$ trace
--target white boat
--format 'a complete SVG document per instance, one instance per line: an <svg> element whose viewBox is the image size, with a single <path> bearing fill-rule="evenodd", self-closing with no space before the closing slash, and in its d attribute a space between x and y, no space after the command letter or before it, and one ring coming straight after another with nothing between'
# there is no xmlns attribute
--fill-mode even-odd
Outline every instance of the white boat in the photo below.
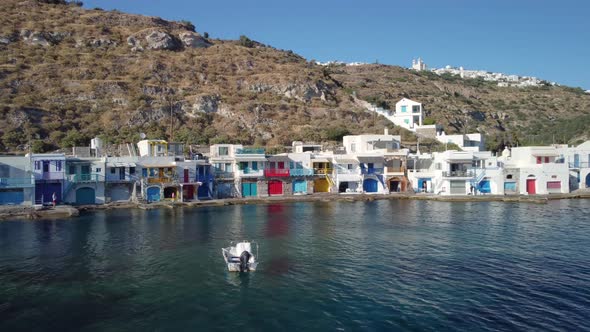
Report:
<svg viewBox="0 0 590 332"><path fill-rule="evenodd" d="M242 272L255 271L257 267L258 263L257 259L258 257L258 244L254 242L243 241L231 246L226 248L222 248L222 253L228 269L231 272ZM256 256L252 250L252 245L254 245L256 249Z"/></svg>

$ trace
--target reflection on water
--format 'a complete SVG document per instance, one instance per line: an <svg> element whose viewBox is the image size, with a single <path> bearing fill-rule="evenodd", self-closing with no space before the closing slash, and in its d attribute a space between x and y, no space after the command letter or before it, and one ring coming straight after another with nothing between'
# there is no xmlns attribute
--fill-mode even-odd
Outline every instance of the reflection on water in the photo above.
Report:
<svg viewBox="0 0 590 332"><path fill-rule="evenodd" d="M251 205L189 209L129 210L99 211L73 219L32 222L11 220L0 224L0 331L49 330L177 330L238 329L275 330L283 328L329 330L339 329L404 330L588 330L587 314L590 309L590 225L587 218L590 201L552 201L545 205L537 205L484 202L456 203L390 200L367 202L330 202ZM220 249L242 238L260 243L259 270L252 273L228 273Z"/></svg>

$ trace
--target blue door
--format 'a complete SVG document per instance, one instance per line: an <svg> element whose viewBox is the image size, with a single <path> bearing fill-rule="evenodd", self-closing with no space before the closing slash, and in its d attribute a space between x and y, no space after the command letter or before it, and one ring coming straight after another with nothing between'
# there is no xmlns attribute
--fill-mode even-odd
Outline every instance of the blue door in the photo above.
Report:
<svg viewBox="0 0 590 332"><path fill-rule="evenodd" d="M424 192L427 191L427 182L431 180L431 178L419 178L418 181L418 188L417 188L419 192L424 191Z"/></svg>
<svg viewBox="0 0 590 332"><path fill-rule="evenodd" d="M155 202L160 201L160 188L158 187L149 187L147 190L147 198L148 202Z"/></svg>
<svg viewBox="0 0 590 332"><path fill-rule="evenodd" d="M490 182L489 180L484 180L479 183L479 186L478 190L482 193L491 193Z"/></svg>
<svg viewBox="0 0 590 332"><path fill-rule="evenodd" d="M257 183L242 183L242 196L245 197L252 197L257 196Z"/></svg>
<svg viewBox="0 0 590 332"><path fill-rule="evenodd" d="M95 204L95 191L93 188L85 187L86 188L81 188L77 190L76 191L76 204L79 205L84 205Z"/></svg>
<svg viewBox="0 0 590 332"><path fill-rule="evenodd" d="M307 181L301 180L296 180L293 184L293 192L296 193L307 193Z"/></svg>
<svg viewBox="0 0 590 332"><path fill-rule="evenodd" d="M209 197L209 184L205 182L203 182L202 185L200 185L197 192L197 196L200 198L204 198Z"/></svg>
<svg viewBox="0 0 590 332"><path fill-rule="evenodd" d="M0 192L0 205L11 204L20 204L24 202L24 193L23 189L9 189L1 191Z"/></svg>
<svg viewBox="0 0 590 332"><path fill-rule="evenodd" d="M363 183L363 188L365 192L373 193L378 191L378 183L376 180L372 179L366 179Z"/></svg>
<svg viewBox="0 0 590 332"><path fill-rule="evenodd" d="M590 188L590 172L586 177L585 184L586 182L586 187L589 188Z"/></svg>

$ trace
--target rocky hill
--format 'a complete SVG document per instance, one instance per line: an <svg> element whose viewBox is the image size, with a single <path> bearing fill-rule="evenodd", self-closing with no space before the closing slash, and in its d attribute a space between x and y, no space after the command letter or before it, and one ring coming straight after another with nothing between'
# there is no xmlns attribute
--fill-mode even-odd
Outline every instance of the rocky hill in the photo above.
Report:
<svg viewBox="0 0 590 332"><path fill-rule="evenodd" d="M399 67L375 65L353 67L339 66L319 66L289 51L279 50L243 37L237 41L212 39L197 32L191 22L171 22L160 18L125 14L117 11L87 10L75 5L53 4L30 0L3 0L0 22L0 124L0 151L22 151L31 142L36 152L88 143L89 138L99 135L110 143L135 142L142 131L152 138L163 138L194 144L230 142L271 146L288 145L292 140L333 141L348 133L379 132L386 126L399 134L403 131L357 105L354 96L390 107L402 96L424 102L429 117L445 125L448 131L479 130L498 140L521 139L534 130L579 125L580 121L567 122L577 118L590 118L590 96L575 89L560 87L546 87L534 89L500 88L477 81L472 82L412 72ZM571 132L567 140L578 140L588 135L586 125Z"/></svg>

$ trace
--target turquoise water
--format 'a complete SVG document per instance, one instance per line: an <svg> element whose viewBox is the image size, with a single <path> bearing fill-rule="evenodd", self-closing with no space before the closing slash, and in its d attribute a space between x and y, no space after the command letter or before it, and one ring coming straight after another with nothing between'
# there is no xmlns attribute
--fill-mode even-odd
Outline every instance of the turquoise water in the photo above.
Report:
<svg viewBox="0 0 590 332"><path fill-rule="evenodd" d="M590 200L552 201L545 205L488 202L458 203L393 200L389 201L300 203L180 209L99 211L68 220L0 222L0 331L128 331L275 330L280 329L303 330L497 331L578 331L590 329ZM220 250L231 241L241 239L257 240L260 244L260 270L249 274L227 273Z"/></svg>

